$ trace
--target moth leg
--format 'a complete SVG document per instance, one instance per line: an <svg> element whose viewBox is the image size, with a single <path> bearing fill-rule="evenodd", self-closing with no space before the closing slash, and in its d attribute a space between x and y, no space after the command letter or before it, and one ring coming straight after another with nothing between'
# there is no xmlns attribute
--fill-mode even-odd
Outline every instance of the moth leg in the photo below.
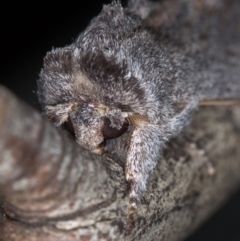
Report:
<svg viewBox="0 0 240 241"><path fill-rule="evenodd" d="M130 200L130 206L128 214L128 221L127 230L131 230L131 224L133 219L133 215L135 211L141 192L145 190L148 177L150 173L154 168L156 164L160 157L160 152L163 145L165 141L163 138L163 134L159 126L155 125L145 122L140 122L137 126L133 127L131 138L128 148L127 156L127 160L125 170L126 178L130 186L130 190L129 194Z"/></svg>
<svg viewBox="0 0 240 241"><path fill-rule="evenodd" d="M161 126L149 123L150 122L142 121L136 123L131 127L133 128L129 145L128 146L126 168L126 179L130 182L133 188L129 196L138 199L138 194L142 191L146 189L146 184L149 174L155 167L157 162L160 157L160 152L166 141L168 141L170 137L178 135L186 126L190 123L193 111L197 108L198 101L194 99L189 102L181 112L177 114L166 124Z"/></svg>
<svg viewBox="0 0 240 241"><path fill-rule="evenodd" d="M178 135L190 122L193 111L196 109L198 102L197 100L191 100L180 113L176 114L167 124L161 126L149 123L150 122L142 121L138 122L131 127L133 128L130 141L128 148L127 154L126 173L126 180L133 183L135 191L131 193L132 197L137 197L138 193L146 189L146 184L149 172L153 170L160 156L160 152L165 142L169 140L170 137Z"/></svg>
<svg viewBox="0 0 240 241"><path fill-rule="evenodd" d="M130 142L128 146L126 167L125 170L126 178L130 185L130 204L131 204L128 216L128 224L131 223L136 206L142 191L146 190L146 186L148 177L151 172L155 167L157 162L160 158L161 150L164 146L165 142L172 136L178 135L183 129L183 128L187 126L191 120L191 116L193 112L196 109L198 102L195 100L189 102L186 106L180 113L176 115L165 125L161 126L142 121L137 123L133 128L131 137ZM132 226L129 224L128 229Z"/></svg>

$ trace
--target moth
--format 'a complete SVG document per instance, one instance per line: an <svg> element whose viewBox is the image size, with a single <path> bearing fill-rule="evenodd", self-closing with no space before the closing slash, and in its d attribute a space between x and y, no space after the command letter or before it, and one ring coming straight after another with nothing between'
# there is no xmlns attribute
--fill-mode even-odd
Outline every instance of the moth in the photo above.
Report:
<svg viewBox="0 0 240 241"><path fill-rule="evenodd" d="M130 198L135 201L139 200L142 191L146 190L147 179L158 161L165 143L172 137L177 135L190 123L192 114L200 104L206 105L225 104L237 104L240 96L240 68L233 67L240 63L233 54L224 63L219 69L219 62L223 61L223 53L227 49L223 37L220 41L218 35L210 34L205 44L202 40L200 49L194 48L194 43L201 38L201 32L185 45L181 45L184 18L170 36L164 35L165 29L155 32L146 28L143 20L127 9L123 9L119 2L114 2L104 6L102 11L78 37L71 45L49 51L44 59L44 65L37 83L39 99L45 113L56 126L65 129L75 137L77 143L95 153L102 155L107 148L125 160L125 171L126 179L130 186ZM223 49L223 52L215 49Z"/></svg>

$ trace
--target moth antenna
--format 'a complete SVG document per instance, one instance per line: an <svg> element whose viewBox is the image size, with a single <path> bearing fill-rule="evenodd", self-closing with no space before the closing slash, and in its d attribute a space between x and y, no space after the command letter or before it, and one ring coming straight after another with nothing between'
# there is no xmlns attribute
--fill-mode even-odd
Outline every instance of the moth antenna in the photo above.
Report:
<svg viewBox="0 0 240 241"><path fill-rule="evenodd" d="M240 99L229 99L223 100L219 99L221 100L205 100L199 101L199 106L225 106L240 105ZM179 108L183 108L186 104L187 103L179 103L178 106Z"/></svg>
<svg viewBox="0 0 240 241"><path fill-rule="evenodd" d="M236 105L240 105L240 100L238 99L231 99L227 100L208 100L200 101L199 104L201 106L227 106Z"/></svg>

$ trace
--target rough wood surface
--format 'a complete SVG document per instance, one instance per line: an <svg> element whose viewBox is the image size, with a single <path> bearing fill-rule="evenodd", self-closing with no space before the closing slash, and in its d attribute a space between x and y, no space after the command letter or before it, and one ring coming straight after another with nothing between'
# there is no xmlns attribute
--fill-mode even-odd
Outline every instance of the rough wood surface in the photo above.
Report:
<svg viewBox="0 0 240 241"><path fill-rule="evenodd" d="M222 107L201 107L194 116L193 121L184 133L169 142L164 150L163 157L152 174L145 192L135 214L131 232L127 233L125 229L129 202L124 174L124 162L117 157L106 154L103 159L80 147L61 134L38 113L20 101L3 87L0 90L0 241L34 240L38 241L109 240L158 240L177 241L182 240L229 198L234 191L240 187L240 110L240 106ZM129 9L139 14L150 27L162 32L161 40L165 40L167 51L172 49L173 58L182 59L184 64L177 67L178 76L173 70L173 76L184 78L187 72L195 77L203 76L212 77L221 76L225 82L230 77L235 80L234 85L240 87L238 78L240 58L239 41L240 25L235 13L239 5L238 1L228 1L227 7L222 6L226 1L209 1L205 0L183 1L139 1L129 1ZM224 34L221 39L202 31L209 23L202 20L208 15L212 21L209 26L220 26ZM194 58L194 65L199 72L189 70L188 60ZM200 86L204 97L205 86ZM224 47L224 52L219 51L219 47Z"/></svg>
<svg viewBox="0 0 240 241"><path fill-rule="evenodd" d="M164 158L158 165L149 182L148 190L143 197L134 218L133 230L125 237L125 229L128 205L128 200L124 178L123 166L110 158L102 159L77 146L74 142L63 136L54 128L38 113L19 101L5 89L1 88L0 154L0 170L1 210L0 240L127 240L181 240L193 231L200 223L220 206L240 185L240 150L238 146L240 139L240 107L202 107L195 116L193 122L182 135L171 141L164 151Z"/></svg>

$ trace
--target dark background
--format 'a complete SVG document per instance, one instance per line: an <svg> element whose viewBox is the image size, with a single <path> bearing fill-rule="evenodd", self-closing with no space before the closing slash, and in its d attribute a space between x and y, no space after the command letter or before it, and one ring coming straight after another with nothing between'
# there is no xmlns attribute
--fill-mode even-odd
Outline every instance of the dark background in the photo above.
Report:
<svg viewBox="0 0 240 241"><path fill-rule="evenodd" d="M100 0L95 2L91 1L80 1L67 1L63 3L56 2L33 1L28 3L8 1L5 5L1 4L0 17L1 35L0 40L1 45L0 64L1 68L0 75L0 83L6 86L10 89L23 100L29 104L40 110L36 94L36 81L43 63L43 56L54 47L62 47L71 43L88 24L92 18L98 14L102 10L102 5L111 2ZM231 198L227 204L188 239L186 241L240 241L240 191ZM123 1L124 5L128 1Z"/></svg>

